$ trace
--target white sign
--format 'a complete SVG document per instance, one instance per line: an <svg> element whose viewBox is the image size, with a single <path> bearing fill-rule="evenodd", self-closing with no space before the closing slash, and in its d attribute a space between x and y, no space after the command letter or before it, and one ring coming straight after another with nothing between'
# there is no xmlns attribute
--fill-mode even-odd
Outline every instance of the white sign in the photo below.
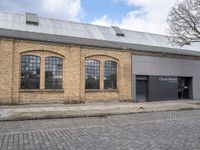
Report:
<svg viewBox="0 0 200 150"><path fill-rule="evenodd" d="M159 77L158 80L160 81L173 82L173 83L178 81L178 78L176 77Z"/></svg>

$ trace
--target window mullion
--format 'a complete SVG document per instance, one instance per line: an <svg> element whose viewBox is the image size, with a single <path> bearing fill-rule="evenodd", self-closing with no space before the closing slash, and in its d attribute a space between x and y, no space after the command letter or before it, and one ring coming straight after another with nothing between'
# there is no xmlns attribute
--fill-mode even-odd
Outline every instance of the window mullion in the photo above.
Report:
<svg viewBox="0 0 200 150"><path fill-rule="evenodd" d="M40 71L41 69L40 76L40 89L45 89L45 57L43 57L41 58L41 62Z"/></svg>
<svg viewBox="0 0 200 150"><path fill-rule="evenodd" d="M104 88L104 63L102 62L100 62L100 89L103 90Z"/></svg>

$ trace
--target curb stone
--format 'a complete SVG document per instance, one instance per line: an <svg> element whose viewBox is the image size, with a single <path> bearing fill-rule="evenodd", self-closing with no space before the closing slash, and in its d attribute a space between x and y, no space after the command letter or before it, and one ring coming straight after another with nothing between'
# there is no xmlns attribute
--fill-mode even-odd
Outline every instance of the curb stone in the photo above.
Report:
<svg viewBox="0 0 200 150"><path fill-rule="evenodd" d="M105 117L115 115L125 115L132 114L145 113L162 112L173 111L196 110L200 109L200 108L197 108L189 107L187 108L169 109L161 110L163 109L158 110L148 109L139 110L128 112L130 111L124 112L105 112L87 113L80 113L74 112L74 114L73 115L71 111L69 114L66 112L58 112L60 113L52 112L45 112L39 114L39 116L37 111L37 113L33 113L30 115L29 113L23 114L18 114L12 115L8 117L0 118L0 121L19 121L30 120L47 119L57 119L72 118L76 118L93 117Z"/></svg>
<svg viewBox="0 0 200 150"><path fill-rule="evenodd" d="M103 104L81 105L75 105L77 106L71 105L63 105L62 107L58 106L45 106L45 107L38 105L38 107L26 107L28 106L20 107L0 107L0 121L12 121L27 120L48 119L69 118L73 118L94 117L104 117L114 115L124 115L140 113L165 112L163 111L176 111L193 110L200 109L200 105L195 104L200 102L198 101L189 102L187 101L181 101L183 102L179 102L147 103L144 104L144 109L140 109L137 104L132 103L128 104L124 104L112 103L107 105L107 104L101 105Z"/></svg>

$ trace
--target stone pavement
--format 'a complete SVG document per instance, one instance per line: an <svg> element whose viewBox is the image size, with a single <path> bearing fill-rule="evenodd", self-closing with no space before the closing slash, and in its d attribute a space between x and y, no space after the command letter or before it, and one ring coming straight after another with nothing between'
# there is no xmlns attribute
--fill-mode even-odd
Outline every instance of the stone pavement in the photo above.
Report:
<svg viewBox="0 0 200 150"><path fill-rule="evenodd" d="M188 110L184 111L169 111L165 112L143 113L124 115L118 115L103 117L70 118L66 119L50 119L36 120L14 121L8 121L0 122L0 149L3 150L72 150L143 150L200 150L200 110Z"/></svg>
<svg viewBox="0 0 200 150"><path fill-rule="evenodd" d="M126 103L120 102L101 102L93 103L65 105L63 104L39 104L25 105L5 106L0 106L0 121L22 120L41 119L66 118L89 117L105 116L112 115L131 114L135 113L152 112L166 111L189 110L200 109L200 101L196 100L179 100L177 101L171 101L149 102L143 103L143 109L140 109L138 103L124 102Z"/></svg>

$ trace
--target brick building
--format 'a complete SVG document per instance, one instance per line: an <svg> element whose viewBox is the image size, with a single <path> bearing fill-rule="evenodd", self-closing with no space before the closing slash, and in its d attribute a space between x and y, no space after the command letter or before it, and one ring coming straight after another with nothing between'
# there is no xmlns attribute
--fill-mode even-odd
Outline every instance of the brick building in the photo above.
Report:
<svg viewBox="0 0 200 150"><path fill-rule="evenodd" d="M105 101L113 100L120 101L138 101L142 99L146 101L176 99L196 99L200 98L200 88L199 79L200 69L198 45L175 48L169 45L166 36L144 33L121 29L115 26L107 27L92 25L39 17L35 14L21 14L5 12L0 12L0 103L44 103L55 102L76 103L92 101ZM162 92L167 90L171 90L170 95ZM155 85L161 87L159 90ZM180 67L178 71L176 67ZM186 71L183 70L185 66ZM189 67L184 65L190 65Z"/></svg>

